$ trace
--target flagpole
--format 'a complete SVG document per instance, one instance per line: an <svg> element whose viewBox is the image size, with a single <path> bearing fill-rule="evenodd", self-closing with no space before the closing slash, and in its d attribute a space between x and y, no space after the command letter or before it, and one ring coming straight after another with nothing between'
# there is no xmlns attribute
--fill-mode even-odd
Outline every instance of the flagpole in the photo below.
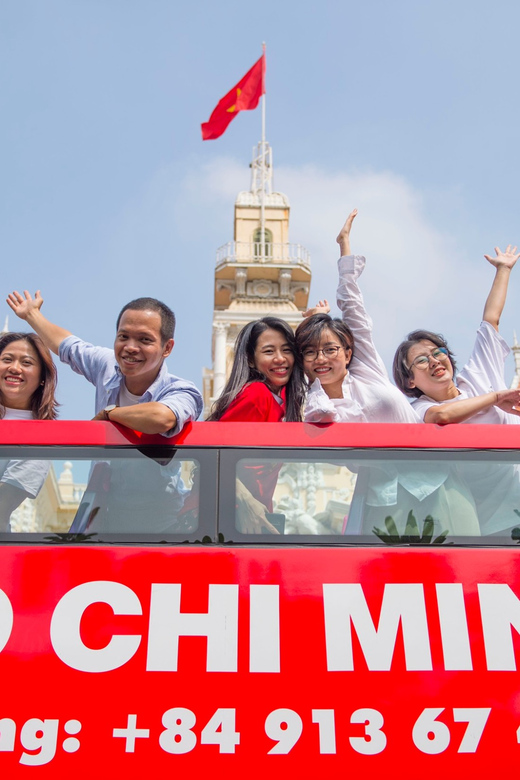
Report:
<svg viewBox="0 0 520 780"><path fill-rule="evenodd" d="M261 222L261 229L260 233L261 243L261 262L265 262L266 258L265 251L265 170L266 162L265 149L266 143L265 134L266 114L265 91L261 98L262 102L262 108L261 112L262 118L261 138L262 156L261 196L260 200ZM262 51L263 57L265 57L266 49L266 45L264 41L262 44Z"/></svg>

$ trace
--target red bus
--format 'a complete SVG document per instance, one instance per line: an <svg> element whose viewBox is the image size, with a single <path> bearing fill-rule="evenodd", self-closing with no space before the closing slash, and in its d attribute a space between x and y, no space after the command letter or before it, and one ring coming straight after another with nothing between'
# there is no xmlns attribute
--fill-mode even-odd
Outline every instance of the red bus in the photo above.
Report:
<svg viewBox="0 0 520 780"><path fill-rule="evenodd" d="M520 579L516 495L519 450L515 426L340 425L196 423L172 440L145 436L102 422L3 422L0 429L4 474L48 464L48 476L37 496L20 504L0 538L0 665L3 681L0 715L0 766L3 777L139 777L150 771L158 777L211 772L215 777L314 777L318 771L334 777L387 775L408 778L481 778L511 770L520 751L520 698L517 667L520 656ZM271 534L243 518L264 503Z"/></svg>

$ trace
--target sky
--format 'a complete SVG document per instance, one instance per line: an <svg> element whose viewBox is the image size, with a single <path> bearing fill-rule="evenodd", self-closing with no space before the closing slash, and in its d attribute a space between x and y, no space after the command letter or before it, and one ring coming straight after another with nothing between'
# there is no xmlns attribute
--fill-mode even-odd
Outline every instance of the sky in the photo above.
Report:
<svg viewBox="0 0 520 780"><path fill-rule="evenodd" d="M335 236L352 207L360 209L352 234L352 249L368 258L361 284L373 322L375 342L389 368L397 345L409 330L421 327L444 333L461 366L470 352L494 270L483 257L497 246L520 243L518 157L520 107L518 100L520 5L512 0L385 0L260 3L152 0L4 0L0 8L0 238L4 291L42 289L45 316L92 343L112 346L117 313L129 299L146 295L161 298L175 310L178 322L174 352L167 362L171 371L200 385L203 366L210 366L215 251L233 237L233 205L238 191L249 189L252 148L261 138L261 110L240 113L220 139L202 142L200 128L220 98L234 86L267 47L266 105L267 139L273 148L274 189L287 194L291 205L290 241L307 246L312 262L311 302L323 297L334 300L337 281ZM62 419L89 418L94 412L94 390L85 380L63 365L58 372ZM509 344L520 327L520 263L513 272L501 330ZM6 303L0 304L0 325L9 311ZM25 328L11 313L9 328ZM513 363L509 357L506 376L512 377Z"/></svg>

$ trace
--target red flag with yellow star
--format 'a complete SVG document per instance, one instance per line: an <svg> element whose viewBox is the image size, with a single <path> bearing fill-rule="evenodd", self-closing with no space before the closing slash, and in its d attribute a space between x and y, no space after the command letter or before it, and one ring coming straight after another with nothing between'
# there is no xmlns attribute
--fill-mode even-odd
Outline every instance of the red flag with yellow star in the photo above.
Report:
<svg viewBox="0 0 520 780"><path fill-rule="evenodd" d="M261 95L265 93L265 53L245 75L219 102L213 111L208 122L201 124L203 140L209 140L218 138L223 134L232 120L240 111L255 109L259 102Z"/></svg>

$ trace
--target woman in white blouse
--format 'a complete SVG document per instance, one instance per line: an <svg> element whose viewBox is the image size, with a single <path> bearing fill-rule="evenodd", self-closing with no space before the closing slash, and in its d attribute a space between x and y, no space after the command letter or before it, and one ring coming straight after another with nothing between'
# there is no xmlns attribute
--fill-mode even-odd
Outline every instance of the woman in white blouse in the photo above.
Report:
<svg viewBox="0 0 520 780"><path fill-rule="evenodd" d="M478 330L472 354L460 373L456 374L456 366L453 355L445 339L439 334L423 330L414 331L399 345L394 358L394 378L401 391L412 399L412 406L424 422L441 424L458 423L520 424L520 390L507 389L504 376L504 362L510 350L498 331L499 322L505 304L510 274L518 258L517 247L509 245L504 253L497 247L495 257L485 255L486 260L497 269L484 309L483 320ZM477 504L482 533L500 533L517 524L518 518L514 510L520 508L520 467L473 463L464 470Z"/></svg>
<svg viewBox="0 0 520 780"><path fill-rule="evenodd" d="M340 250L337 302L342 314L342 320L335 320L324 314L311 315L299 325L296 332L297 344L310 385L304 416L306 422L348 422L417 423L421 420L408 401L391 382L382 360L377 351L372 338L372 322L365 309L362 295L357 282L365 266L365 257L350 254L350 231L357 213L356 209L351 212L337 238ZM382 528L386 516L391 515L400 533L404 533L408 514L411 509L420 524L429 514L437 521L436 530L460 534L479 535L479 529L473 500L467 489L443 465L429 464L425 472L410 465L395 467L388 462L362 470L358 478L358 484L367 483L363 491L362 512L350 512L345 533L371 532L374 525ZM359 487L353 503L359 506L360 491Z"/></svg>

